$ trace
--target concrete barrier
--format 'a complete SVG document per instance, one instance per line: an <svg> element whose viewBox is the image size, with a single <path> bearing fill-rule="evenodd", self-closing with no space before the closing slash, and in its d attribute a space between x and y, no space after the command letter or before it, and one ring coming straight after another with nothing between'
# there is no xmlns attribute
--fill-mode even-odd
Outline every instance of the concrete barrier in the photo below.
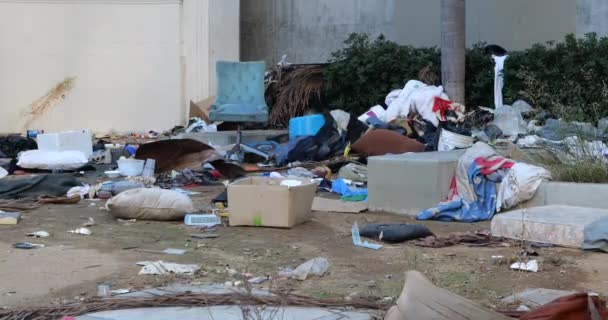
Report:
<svg viewBox="0 0 608 320"><path fill-rule="evenodd" d="M394 213L415 215L421 210L435 205L447 198L450 183L454 175L458 160L465 150L455 150L457 151L441 152L411 153L407 154L378 156L368 158L368 175L369 207L370 211L384 211Z"/></svg>

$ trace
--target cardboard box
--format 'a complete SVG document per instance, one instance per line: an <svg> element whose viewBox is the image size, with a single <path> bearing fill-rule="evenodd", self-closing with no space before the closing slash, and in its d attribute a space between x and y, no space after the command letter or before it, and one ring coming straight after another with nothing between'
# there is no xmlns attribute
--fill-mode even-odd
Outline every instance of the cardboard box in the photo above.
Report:
<svg viewBox="0 0 608 320"><path fill-rule="evenodd" d="M317 189L317 184L307 179L258 177L250 177L231 183L228 188L229 225L234 226L256 226L289 228L310 220L312 203ZM302 185L289 187L280 184L286 180L299 180Z"/></svg>

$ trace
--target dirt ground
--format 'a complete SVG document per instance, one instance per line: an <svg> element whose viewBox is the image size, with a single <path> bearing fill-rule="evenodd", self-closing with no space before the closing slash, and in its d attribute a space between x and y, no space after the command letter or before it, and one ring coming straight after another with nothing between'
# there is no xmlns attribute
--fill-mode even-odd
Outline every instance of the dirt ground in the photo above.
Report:
<svg viewBox="0 0 608 320"><path fill-rule="evenodd" d="M348 214L315 212L313 221L289 230L283 229L219 227L220 238L200 240L192 239L188 234L201 232L180 222L119 222L102 209L104 201L83 201L76 205L48 205L26 213L24 219L16 226L0 226L0 307L11 307L63 303L96 295L97 283L110 282L114 288L140 289L174 283L208 284L239 280L225 271L227 267L258 276L275 275L281 268L294 267L311 258L326 257L330 263L329 275L302 280L274 280L258 286L289 288L296 292L321 298L359 296L380 299L398 296L402 288L404 271L415 269L423 272L438 285L490 307L498 306L500 298L526 288L540 288L586 290L608 295L608 255L561 248L538 248L541 271L537 273L525 273L509 270L508 265L492 263L491 255L517 256L521 250L518 246L494 248L458 246L438 249L421 248L406 244L388 245L377 251L352 246L349 229L356 220L360 225L371 222L415 222L411 217L380 213ZM138 275L140 268L136 263L143 260L199 264L205 271L193 276L160 276ZM489 228L489 223L462 224L458 223L424 222L435 234L445 235L451 232L485 229ZM223 188L213 186L192 189L202 193L192 197L199 206L207 205ZM75 235L66 232L81 226L90 217L96 221L90 236ZM43 243L47 247L31 250L14 249L11 244L24 241ZM136 250L160 251L167 248L182 248L188 250L183 256L141 252ZM27 233L41 230L51 232L50 238L34 239L26 237Z"/></svg>

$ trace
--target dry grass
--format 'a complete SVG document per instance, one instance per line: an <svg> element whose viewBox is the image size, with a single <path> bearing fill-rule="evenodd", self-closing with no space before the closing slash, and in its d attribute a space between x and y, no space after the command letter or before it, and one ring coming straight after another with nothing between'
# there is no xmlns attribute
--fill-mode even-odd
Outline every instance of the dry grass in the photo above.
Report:
<svg viewBox="0 0 608 320"><path fill-rule="evenodd" d="M321 99L321 92L323 84L323 73L322 66L310 66L296 67L292 70L279 68L272 71L273 75L273 82L269 84L266 94L268 100L272 102L269 118L269 124L278 127L287 127L288 123L291 118L301 116L309 110L311 99Z"/></svg>
<svg viewBox="0 0 608 320"><path fill-rule="evenodd" d="M69 77L58 83L52 88L43 96L39 98L33 102L28 106L22 127L25 129L29 127L33 121L38 118L54 105L60 101L64 100L66 96L71 90L74 86L75 78L73 77Z"/></svg>
<svg viewBox="0 0 608 320"><path fill-rule="evenodd" d="M297 306L316 307L336 309L352 308L357 309L376 310L380 312L386 311L390 306L358 299L353 299L349 301L341 300L318 299L289 294L277 294L270 296L257 296L245 293L235 292L228 294L187 294L171 296L161 296L153 297L92 300L77 304L56 307L34 308L7 310L0 311L0 320L55 320L67 315L72 316L78 316L95 312L126 309L161 307L206 307L222 305L239 305L244 312L248 312L250 316L261 315L260 308L267 307L281 308L287 306Z"/></svg>

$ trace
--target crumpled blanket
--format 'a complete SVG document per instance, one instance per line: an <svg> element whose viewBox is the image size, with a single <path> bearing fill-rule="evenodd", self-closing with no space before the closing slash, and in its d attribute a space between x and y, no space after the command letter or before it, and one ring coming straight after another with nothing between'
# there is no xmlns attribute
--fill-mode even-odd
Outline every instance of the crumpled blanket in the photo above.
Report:
<svg viewBox="0 0 608 320"><path fill-rule="evenodd" d="M471 166L468 175L468 180L476 196L476 200L470 201L465 200L458 195L451 201L441 203L435 207L424 210L419 213L417 217L418 220L434 220L447 221L474 222L487 220L491 219L496 211L496 187L494 182L486 178L482 171L485 167L474 162Z"/></svg>
<svg viewBox="0 0 608 320"><path fill-rule="evenodd" d="M48 196L61 197L66 195L67 191L73 187L82 185L82 183L77 179L70 175L62 174L49 174L45 175L41 175L30 178L18 179L7 179L7 178L0 180L0 198L8 199L15 198L37 198L41 196Z"/></svg>

